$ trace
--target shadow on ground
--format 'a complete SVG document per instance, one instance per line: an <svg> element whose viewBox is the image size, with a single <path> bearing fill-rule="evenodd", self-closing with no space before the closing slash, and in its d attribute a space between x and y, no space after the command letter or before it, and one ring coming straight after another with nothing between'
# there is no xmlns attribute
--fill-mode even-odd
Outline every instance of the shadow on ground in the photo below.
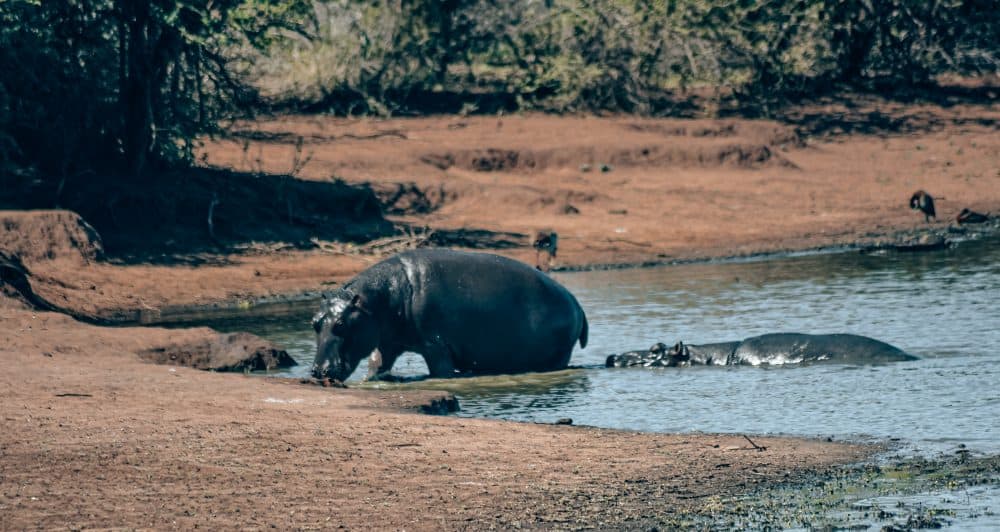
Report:
<svg viewBox="0 0 1000 532"><path fill-rule="evenodd" d="M383 213L394 213L406 202L405 212L427 212L420 203L401 201L398 194L378 194L367 184L355 185L336 180L326 182L303 180L288 175L248 174L216 169L195 168L187 170L153 174L140 181L123 178L84 176L62 181L38 179L0 182L0 209L62 209L76 212L99 234L98 241L103 244L102 259L121 264L226 264L226 254L266 253L284 249L312 249L329 242L360 244L373 241L406 239L407 235L427 235L412 240L426 246L463 247L481 249L504 249L527 245L527 234L473 229L430 230L389 221ZM39 227L43 234L51 230Z"/></svg>
<svg viewBox="0 0 1000 532"><path fill-rule="evenodd" d="M1000 120L990 116L973 117L949 113L948 109L959 105L989 107L997 104L1000 87L992 85L969 86L953 85L932 85L924 87L909 87L899 88L875 86L862 91L847 91L820 97L806 99L784 106L773 115L776 119L793 126L804 136L827 137L855 134L863 134L880 136L934 132L950 127L985 127L1000 131Z"/></svg>
<svg viewBox="0 0 1000 532"><path fill-rule="evenodd" d="M101 235L107 260L126 263L203 263L220 260L211 258L218 253L240 249L251 251L253 246L275 244L303 249L313 247L312 239L336 241L361 242L393 234L397 229L382 215L382 206L370 187L351 185L339 181L321 182L300 180L290 176L245 174L213 169L195 168L148 175L141 180L118 177L82 176L61 181L41 179L8 183L0 194L0 209L67 209L77 212Z"/></svg>

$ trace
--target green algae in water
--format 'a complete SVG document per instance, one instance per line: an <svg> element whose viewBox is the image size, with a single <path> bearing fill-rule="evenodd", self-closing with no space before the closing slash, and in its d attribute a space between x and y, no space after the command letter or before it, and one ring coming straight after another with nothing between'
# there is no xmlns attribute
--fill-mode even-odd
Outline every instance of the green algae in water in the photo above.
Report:
<svg viewBox="0 0 1000 532"><path fill-rule="evenodd" d="M995 506L1000 497L1000 456L972 458L960 450L957 458L926 459L911 458L882 465L866 465L837 470L803 483L760 489L750 494L731 498L712 498L696 511L671 518L671 526L712 530L748 529L833 530L911 530L942 527L957 524L971 528L995 528L1000 526L1000 517Z"/></svg>

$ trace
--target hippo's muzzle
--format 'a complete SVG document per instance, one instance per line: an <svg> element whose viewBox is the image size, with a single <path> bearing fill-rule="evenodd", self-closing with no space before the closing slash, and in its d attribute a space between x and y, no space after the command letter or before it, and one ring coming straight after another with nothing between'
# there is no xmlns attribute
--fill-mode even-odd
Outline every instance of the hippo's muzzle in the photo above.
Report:
<svg viewBox="0 0 1000 532"><path fill-rule="evenodd" d="M327 378L342 381L346 379L355 368L350 366L343 358L342 348L344 343L340 337L328 336L320 341L314 363L311 370L312 376L318 379L322 379Z"/></svg>
<svg viewBox="0 0 1000 532"><path fill-rule="evenodd" d="M326 373L330 365L329 361L325 361L319 364L314 364L311 369L311 374L314 378L321 379L327 377Z"/></svg>

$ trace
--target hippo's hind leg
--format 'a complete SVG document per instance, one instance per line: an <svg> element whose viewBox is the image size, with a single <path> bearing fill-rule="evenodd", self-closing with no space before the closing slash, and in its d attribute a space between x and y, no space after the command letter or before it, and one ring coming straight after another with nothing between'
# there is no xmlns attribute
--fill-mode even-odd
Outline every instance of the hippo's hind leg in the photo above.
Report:
<svg viewBox="0 0 1000 532"><path fill-rule="evenodd" d="M456 369L454 361L453 351L448 345L442 342L432 342L425 346L421 353L425 360L431 378L445 378L454 377L456 373Z"/></svg>

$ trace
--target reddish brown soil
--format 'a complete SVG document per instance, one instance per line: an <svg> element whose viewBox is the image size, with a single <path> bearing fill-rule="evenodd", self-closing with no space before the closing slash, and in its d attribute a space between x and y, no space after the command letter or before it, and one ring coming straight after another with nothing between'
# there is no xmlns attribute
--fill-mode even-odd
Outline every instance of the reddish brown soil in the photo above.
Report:
<svg viewBox="0 0 1000 532"><path fill-rule="evenodd" d="M399 410L429 401L435 393L410 394L318 388L253 377L142 363L134 353L154 344L204 341L213 334L207 329L184 330L101 328L79 324L60 314L42 314L0 309L2 428L0 432L0 521L5 529L50 528L228 528L473 529L536 526L620 528L668 522L679 511L699 508L766 482L789 481L836 464L859 460L870 450L851 445L778 438L753 438L768 450L757 451L741 436L641 434L584 428L428 416Z"/></svg>
<svg viewBox="0 0 1000 532"><path fill-rule="evenodd" d="M307 161L299 177L324 182L336 178L374 187L385 202L391 219L411 230L482 229L523 234L522 247L497 251L533 263L536 257L528 241L537 230L552 229L561 235L557 267L670 261L851 244L869 237L925 227L945 227L964 206L980 212L1000 212L1000 105L903 106L863 101L848 106L836 103L800 113L813 137L774 122L742 120L671 120L551 116L449 117L385 120L288 117L237 126L247 139L208 141L204 153L206 163L244 170L286 172L292 169L298 136L304 139L298 158ZM36 291L57 304L112 318L154 320L164 307L210 304L309 291L344 280L381 257L356 253L358 248L324 241L324 231L317 229L319 248L300 250L306 228L298 227L285 245L277 234L214 253L197 244L187 256L175 232L167 232L175 253L171 260L115 264L22 258L36 276ZM937 196L938 221L929 225L906 203L917 188ZM206 230L201 208L191 238L200 242ZM230 205L229 224L238 224L238 206ZM147 240L168 239L152 231ZM72 253L57 253L46 251L59 259ZM568 205L580 212L566 215Z"/></svg>
<svg viewBox="0 0 1000 532"><path fill-rule="evenodd" d="M872 449L796 439L753 438L768 450L759 452L740 436L637 434L602 430L424 416L407 411L436 397L322 388L141 362L137 353L161 347L212 342L207 329L105 328L84 325L59 314L32 312L15 300L0 298L0 416L0 521L5 529L110 527L133 528L278 528L473 529L523 526L620 528L670 524L677 511L710 509L722 497L862 458ZM383 121L288 117L239 126L256 140L211 140L204 149L207 164L257 171L289 171L302 135L303 179L371 183L399 223L442 230L464 228L530 234L542 228L560 232L559 266L722 256L840 244L926 225L905 203L917 187L947 199L937 202L941 228L963 207L1000 212L1000 106L891 106L883 102L835 103L812 111L830 119L821 127L803 114L809 137L776 122L527 116L496 118L445 117ZM321 239L312 251L281 246L280 239L249 245L241 252L212 253L202 246L157 263L101 262L73 250L66 214L39 213L40 221L18 226L55 236L24 246L26 231L0 236L0 242L20 251L34 291L59 307L95 315L154 321L163 307L212 304L317 290L349 277L379 257ZM531 262L535 253L526 246L502 252Z"/></svg>

